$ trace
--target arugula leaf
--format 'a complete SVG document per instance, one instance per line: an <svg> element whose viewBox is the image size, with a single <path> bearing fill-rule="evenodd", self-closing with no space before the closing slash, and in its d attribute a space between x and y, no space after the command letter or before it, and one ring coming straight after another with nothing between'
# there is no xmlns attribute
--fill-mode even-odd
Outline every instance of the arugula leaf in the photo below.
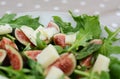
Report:
<svg viewBox="0 0 120 79"><path fill-rule="evenodd" d="M28 79L30 75L27 75L24 73L24 69L19 71L15 70L14 70L10 67L2 67L1 65L0 70L2 70L7 73L3 74L5 75L10 79L20 79L22 75L22 77L24 79ZM33 77L32 79L34 79Z"/></svg>
<svg viewBox="0 0 120 79"><path fill-rule="evenodd" d="M87 30L93 37L94 38L99 38L101 33L101 30L99 21L99 17L97 16L89 16L85 14L77 16L75 15L70 11L69 12L76 23L76 27L72 30L74 30L74 32L80 30L78 29L82 29L86 31L87 34Z"/></svg>
<svg viewBox="0 0 120 79"><path fill-rule="evenodd" d="M73 27L72 27L70 22L65 22L58 16L53 16L53 19L55 23L59 26L61 33L65 33L66 34L73 31Z"/></svg>
<svg viewBox="0 0 120 79"><path fill-rule="evenodd" d="M78 32L76 39L76 40L68 50L69 51L74 50L72 49L76 49L80 46L85 46L85 45L89 39L90 40L96 38L100 38L101 30L99 21L99 17L97 16L89 16L84 14L82 15L78 15L80 16L73 15L73 14L71 11L70 13L72 17L76 23L76 27L74 29L72 26L69 22L64 22L60 17L56 16L53 17L54 20L57 25L58 23L58 27L59 26L62 33L77 32Z"/></svg>
<svg viewBox="0 0 120 79"><path fill-rule="evenodd" d="M28 67L29 65L30 69L27 69L23 68L22 70L14 70L14 69L10 67L6 67L0 66L0 71L4 72L4 74L2 72L2 75L4 75L9 78L10 79L21 79L22 76L22 79L44 79L44 76L42 67L39 65L41 64L39 64L35 61L31 59L28 59L27 61L28 63Z"/></svg>
<svg viewBox="0 0 120 79"><path fill-rule="evenodd" d="M25 16L21 16L16 19L15 20L10 22L11 25L12 23L12 27L21 27L19 26L25 25L30 27L34 29L35 29L40 25L39 21L39 17L35 18L30 17L32 16L26 15ZM14 24L15 24L15 25L14 26ZM18 26L16 26L16 25L17 25Z"/></svg>
<svg viewBox="0 0 120 79"><path fill-rule="evenodd" d="M90 33L82 30L80 30L77 35L76 38L75 42L74 42L70 48L69 47L68 51L72 51L73 49L77 50L79 46L85 46L86 45L88 40L92 39L92 36L89 34Z"/></svg>
<svg viewBox="0 0 120 79"><path fill-rule="evenodd" d="M54 46L59 54L61 54L62 53L64 49L60 46L56 45L54 45Z"/></svg>
<svg viewBox="0 0 120 79"><path fill-rule="evenodd" d="M101 46L101 44L89 44L84 48L78 53L77 53L76 57L77 55L77 59L82 59L88 56L98 50Z"/></svg>
<svg viewBox="0 0 120 79"><path fill-rule="evenodd" d="M107 72L102 71L101 74L99 74L95 72L87 72L79 70L76 70L73 72L83 77L79 78L81 79L110 79L109 73Z"/></svg>
<svg viewBox="0 0 120 79"><path fill-rule="evenodd" d="M116 59L118 58L111 57L111 61L109 66L111 79L120 79L120 74L119 76L120 70L120 60Z"/></svg>
<svg viewBox="0 0 120 79"><path fill-rule="evenodd" d="M101 71L103 72L100 74L100 79L110 79L110 76L108 72Z"/></svg>
<svg viewBox="0 0 120 79"><path fill-rule="evenodd" d="M44 76L43 69L40 64L39 64L35 61L31 59L28 59L28 65L30 66L32 75L36 76L35 77L35 79L44 79Z"/></svg>
<svg viewBox="0 0 120 79"><path fill-rule="evenodd" d="M6 14L1 18L0 19L0 24L9 23L10 22L15 18L16 14Z"/></svg>
<svg viewBox="0 0 120 79"><path fill-rule="evenodd" d="M70 32L76 32L80 30L78 29L82 29L86 31L87 32L88 31L92 34L94 38L99 38L99 37L101 33L100 25L98 16L89 16L84 14L84 15L77 16L73 15L73 14L70 10L69 12L76 23L76 27L74 29L70 22L64 22L61 18L57 16L53 16L53 19L56 24L60 27L61 32L66 34Z"/></svg>
<svg viewBox="0 0 120 79"><path fill-rule="evenodd" d="M3 24L1 25L6 24L10 24L12 28L19 28L23 25L29 26L30 27L34 29L35 29L40 25L41 25L39 22L39 17L35 18L30 17L32 16L27 15L21 16L17 18L15 18L16 16L16 14L6 14L1 18L0 19L0 24Z"/></svg>
<svg viewBox="0 0 120 79"><path fill-rule="evenodd" d="M107 38L106 38L103 40L104 42L99 51L100 51L100 53L106 56L110 56L110 54L115 54L115 53L119 54L120 52L120 46L113 46L113 43L118 40L117 39L116 37L119 32L120 32L120 28L118 28L115 32L111 32L106 26L105 29L108 34Z"/></svg>
<svg viewBox="0 0 120 79"><path fill-rule="evenodd" d="M37 38L36 37L37 48L42 49L43 49L47 46L46 42L42 40L38 37L40 37L40 32L38 32L36 36Z"/></svg>

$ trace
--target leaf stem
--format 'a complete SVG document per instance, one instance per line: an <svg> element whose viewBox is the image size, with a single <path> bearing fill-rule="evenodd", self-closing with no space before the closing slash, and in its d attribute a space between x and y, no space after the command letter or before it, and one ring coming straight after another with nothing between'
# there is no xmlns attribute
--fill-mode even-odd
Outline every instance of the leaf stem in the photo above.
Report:
<svg viewBox="0 0 120 79"><path fill-rule="evenodd" d="M89 73L81 71L76 69L76 70L73 71L76 73L76 74L88 77L90 76Z"/></svg>
<svg viewBox="0 0 120 79"><path fill-rule="evenodd" d="M115 32L109 39L110 40L111 40L120 32L120 28L118 28Z"/></svg>

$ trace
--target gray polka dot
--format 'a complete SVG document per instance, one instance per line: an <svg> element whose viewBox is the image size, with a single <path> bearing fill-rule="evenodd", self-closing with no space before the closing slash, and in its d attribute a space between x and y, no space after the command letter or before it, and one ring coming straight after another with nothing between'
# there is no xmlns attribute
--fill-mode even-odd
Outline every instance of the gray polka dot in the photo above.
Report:
<svg viewBox="0 0 120 79"><path fill-rule="evenodd" d="M44 0L45 2L49 2L51 0Z"/></svg>
<svg viewBox="0 0 120 79"><path fill-rule="evenodd" d="M17 6L18 7L22 7L24 5L22 3L18 3Z"/></svg>
<svg viewBox="0 0 120 79"><path fill-rule="evenodd" d="M79 9L74 9L75 14L76 13L79 13L80 12Z"/></svg>
<svg viewBox="0 0 120 79"><path fill-rule="evenodd" d="M53 7L53 10L57 10L61 9L57 6Z"/></svg>
<svg viewBox="0 0 120 79"><path fill-rule="evenodd" d="M80 4L82 6L86 5L86 2L85 1L81 1Z"/></svg>
<svg viewBox="0 0 120 79"><path fill-rule="evenodd" d="M105 6L106 5L102 3L100 4L99 5L100 8L104 8Z"/></svg>
<svg viewBox="0 0 120 79"><path fill-rule="evenodd" d="M8 3L6 1L2 1L0 4L2 5L6 5Z"/></svg>
<svg viewBox="0 0 120 79"><path fill-rule="evenodd" d="M62 0L63 5L64 4L68 3L68 1L66 0Z"/></svg>
<svg viewBox="0 0 120 79"><path fill-rule="evenodd" d="M37 3L35 6L36 9L39 9L40 7L39 3L38 5Z"/></svg>

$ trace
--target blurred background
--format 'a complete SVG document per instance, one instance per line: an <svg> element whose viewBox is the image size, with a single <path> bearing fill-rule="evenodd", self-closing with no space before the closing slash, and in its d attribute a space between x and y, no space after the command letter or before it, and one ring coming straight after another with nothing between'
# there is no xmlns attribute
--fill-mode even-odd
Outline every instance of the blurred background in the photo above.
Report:
<svg viewBox="0 0 120 79"><path fill-rule="evenodd" d="M37 11L44 12L42 11L57 12L63 12L67 13L68 11L69 10L70 10L78 14L88 14L92 15L95 14L100 15L100 19L103 25L104 24L110 26L114 28L118 28L116 27L120 26L120 0L0 0L0 16L1 16L6 13L16 13L33 12Z"/></svg>

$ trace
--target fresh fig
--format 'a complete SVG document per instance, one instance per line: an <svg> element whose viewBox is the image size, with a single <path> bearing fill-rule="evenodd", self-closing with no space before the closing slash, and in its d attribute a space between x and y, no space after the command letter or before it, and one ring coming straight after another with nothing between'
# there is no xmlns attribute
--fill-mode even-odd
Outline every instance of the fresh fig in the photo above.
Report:
<svg viewBox="0 0 120 79"><path fill-rule="evenodd" d="M34 35L34 30L30 27L26 26L22 25L24 26L20 26L22 27L20 28L25 35L31 42L32 44L36 46L36 39Z"/></svg>
<svg viewBox="0 0 120 79"><path fill-rule="evenodd" d="M53 22L49 22L47 28L55 28L60 32L59 26Z"/></svg>
<svg viewBox="0 0 120 79"><path fill-rule="evenodd" d="M49 66L47 71L45 73L48 71L49 71L49 69L53 66L54 66L60 69L64 72L65 75L70 75L72 73L76 66L76 60L74 55L70 53L65 53L61 55L60 58L57 59L54 63Z"/></svg>
<svg viewBox="0 0 120 79"><path fill-rule="evenodd" d="M61 33L54 35L53 40L56 45L60 45L61 47L65 47L66 46L65 41L65 34L59 34Z"/></svg>
<svg viewBox="0 0 120 79"><path fill-rule="evenodd" d="M11 46L9 45L5 45L5 48L7 52L7 54L10 60L10 64L12 65L13 69L17 70L21 70L23 66L23 61L21 56L17 50Z"/></svg>
<svg viewBox="0 0 120 79"><path fill-rule="evenodd" d="M86 67L89 68L92 64L91 65L92 55L89 56L82 60L81 65Z"/></svg>
<svg viewBox="0 0 120 79"><path fill-rule="evenodd" d="M7 54L5 50L1 49L0 50L0 63L2 63L5 58Z"/></svg>
<svg viewBox="0 0 120 79"><path fill-rule="evenodd" d="M27 38L27 36L22 32L23 31L17 28L15 30L15 36L19 42L23 44L23 45L27 45L32 42Z"/></svg>
<svg viewBox="0 0 120 79"><path fill-rule="evenodd" d="M76 33L67 35L60 33L55 35L54 35L53 39L55 44L60 45L62 47L64 47L68 45L71 45L75 42L76 38Z"/></svg>
<svg viewBox="0 0 120 79"><path fill-rule="evenodd" d="M41 50L28 50L30 51L25 51L24 54L28 57L34 60L36 60L37 55L41 53Z"/></svg>
<svg viewBox="0 0 120 79"><path fill-rule="evenodd" d="M16 44L12 41L9 39L5 37L4 36L0 42L0 47L1 49L5 49L5 45L9 45L18 50L18 48Z"/></svg>

